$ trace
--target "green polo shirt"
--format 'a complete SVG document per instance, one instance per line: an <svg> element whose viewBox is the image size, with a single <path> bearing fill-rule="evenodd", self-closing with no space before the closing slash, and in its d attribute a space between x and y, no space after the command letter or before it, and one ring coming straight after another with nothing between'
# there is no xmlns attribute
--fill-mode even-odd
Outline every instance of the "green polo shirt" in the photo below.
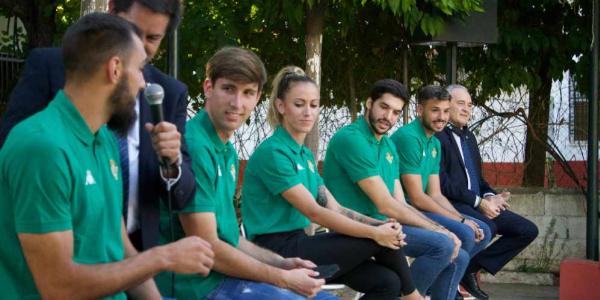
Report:
<svg viewBox="0 0 600 300"><path fill-rule="evenodd" d="M244 177L242 192L242 214L245 228L249 239L253 239L256 235L283 232L305 228L310 222L306 217L282 197L281 193L299 184L303 185L316 200L319 186L323 184L311 151L306 147L297 143L284 128L278 127L272 136L265 140L255 151L248 161Z"/></svg>
<svg viewBox="0 0 600 300"><path fill-rule="evenodd" d="M417 118L407 125L400 128L390 137L396 145L398 150L399 162L399 171L400 175L407 174L411 174L420 175L422 180L422 187L424 192L426 192L429 175L439 175L441 155L441 145L439 140L435 136L427 137L420 118Z"/></svg>
<svg viewBox="0 0 600 300"><path fill-rule="evenodd" d="M345 206L368 216L381 220L387 219L385 215L380 214L376 206L360 187L357 182L368 177L377 176L381 177L390 193L394 194L394 183L398 176L398 160L395 146L386 134L378 141L363 116L352 123L344 127L334 134L329 143L326 153L323 170L323 178L326 185L338 202Z"/></svg>
<svg viewBox="0 0 600 300"><path fill-rule="evenodd" d="M0 250L0 288L4 299L36 299L40 298L24 256L17 234L22 233L44 234L53 232L72 231L73 241L73 261L80 264L101 264L119 261L125 257L121 235L122 188L119 166L119 153L114 135L104 126L94 134L71 102L61 89L47 108L23 121L12 130L0 152L0 239L2 243ZM116 299L125 299L125 294L119 293L109 298Z"/></svg>
<svg viewBox="0 0 600 300"><path fill-rule="evenodd" d="M238 173L238 159L237 154L231 142L223 143L216 131L207 113L202 109L195 117L187 122L185 138L192 161L192 169L195 175L196 191L194 198L183 210L175 212L173 217L175 240L186 237L177 215L179 213L209 212L215 215L218 237L223 241L237 248L239 240L239 227L233 203ZM175 274L176 290L176 299L200 299L208 295L226 276L213 269L207 277L202 277L198 275L189 275ZM167 206L161 203L161 244L170 242L170 230ZM171 286L171 273L164 273L158 274L156 281L162 294L170 296Z"/></svg>

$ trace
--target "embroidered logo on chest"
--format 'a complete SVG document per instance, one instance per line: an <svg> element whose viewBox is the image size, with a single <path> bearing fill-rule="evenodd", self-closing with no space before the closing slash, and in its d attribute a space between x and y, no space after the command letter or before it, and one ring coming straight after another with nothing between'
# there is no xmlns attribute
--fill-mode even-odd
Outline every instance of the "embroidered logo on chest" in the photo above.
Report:
<svg viewBox="0 0 600 300"><path fill-rule="evenodd" d="M232 175L232 180L235 181L236 179L236 170L234 164L231 164L230 169L231 177Z"/></svg>
<svg viewBox="0 0 600 300"><path fill-rule="evenodd" d="M390 165L391 164L392 164L394 158L392 154L389 152L387 152L386 155L386 159Z"/></svg>
<svg viewBox="0 0 600 300"><path fill-rule="evenodd" d="M436 158L437 154L437 150L434 148L433 150L432 148L431 154L433 158Z"/></svg>
<svg viewBox="0 0 600 300"><path fill-rule="evenodd" d="M309 168L312 173L315 173L314 167L313 163L309 160L307 162Z"/></svg>
<svg viewBox="0 0 600 300"><path fill-rule="evenodd" d="M112 159L111 158L109 162L110 164L110 169L114 179L117 180L118 180L119 168L115 161Z"/></svg>

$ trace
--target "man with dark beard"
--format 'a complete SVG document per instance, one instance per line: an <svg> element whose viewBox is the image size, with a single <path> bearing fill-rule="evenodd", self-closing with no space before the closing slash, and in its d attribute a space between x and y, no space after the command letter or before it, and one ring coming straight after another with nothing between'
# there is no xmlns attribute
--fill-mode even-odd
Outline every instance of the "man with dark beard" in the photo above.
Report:
<svg viewBox="0 0 600 300"><path fill-rule="evenodd" d="M323 169L323 178L326 186L337 200L345 206L370 217L381 220L394 219L404 225L403 230L406 235L404 250L407 255L416 258L411 265L411 274L418 291L424 295L430 290L432 299L454 299L458 283L468 262L468 254L460 249L460 242L456 236L406 203L399 179L398 157L396 147L387 135L388 131L397 123L403 109L408 102L409 96L405 87L400 83L391 79L384 79L375 83L367 100L365 114L353 123L340 129L332 138L328 146Z"/></svg>
<svg viewBox="0 0 600 300"><path fill-rule="evenodd" d="M427 85L420 90L417 97L417 118L409 124L396 131L391 137L396 145L399 161L399 172L403 187L408 200L412 205L423 212L426 216L440 224L455 234L462 242L461 247L468 253L471 258L484 249L491 239L490 229L485 223L477 219L464 215L457 211L441 192L439 173L441 152L440 141L433 135L443 130L449 119L450 94L440 86L432 85ZM474 295L479 298L487 299L487 295Z"/></svg>
<svg viewBox="0 0 600 300"><path fill-rule="evenodd" d="M138 31L131 23L113 15L103 14L89 14L69 28L62 41L66 80L64 88L58 92L47 108L20 123L11 131L0 154L0 238L3 242L0 252L0 288L4 297L9 299L32 298L67 299L100 298L125 299L124 290L135 299L161 299L152 277L162 271L207 274L212 263L212 253L204 240L194 237L188 238L138 254L129 241L121 215L122 183L116 139L113 133L107 129L106 122L115 131L125 133L134 117L135 96L144 85L142 70L147 58Z"/></svg>
<svg viewBox="0 0 600 300"><path fill-rule="evenodd" d="M135 247L139 250L148 249L158 244L160 215L159 210L161 203L176 210L184 207L193 198L195 191L195 183L187 150L181 138L185 132L188 98L186 86L148 63L143 68L143 79L149 83L157 83L164 88L164 99L162 105L165 121L155 126L149 124L152 120L149 104L140 96L135 104L137 116L127 132L119 138L119 151L124 181L123 212L128 233ZM0 148L11 129L22 120L45 108L65 82L62 52L60 48L37 48L30 52L20 79L11 94L6 112L0 121ZM142 40L147 56L147 61L151 61L156 54L164 37L176 27L180 19L182 5L180 0L110 0L109 5L110 12L135 24L142 33Z"/></svg>

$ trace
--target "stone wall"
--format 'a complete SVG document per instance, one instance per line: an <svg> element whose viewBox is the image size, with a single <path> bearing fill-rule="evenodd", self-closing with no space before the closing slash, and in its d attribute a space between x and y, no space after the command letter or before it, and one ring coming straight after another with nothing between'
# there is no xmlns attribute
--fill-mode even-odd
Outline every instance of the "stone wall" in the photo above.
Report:
<svg viewBox="0 0 600 300"><path fill-rule="evenodd" d="M512 194L510 202L511 210L525 216L536 224L539 229L539 236L534 242L504 268L503 271L547 272L558 273L560 261L565 257L585 258L586 246L585 240L586 236L586 221L585 196L581 193L574 190L558 189L536 189L516 188L510 190Z"/></svg>

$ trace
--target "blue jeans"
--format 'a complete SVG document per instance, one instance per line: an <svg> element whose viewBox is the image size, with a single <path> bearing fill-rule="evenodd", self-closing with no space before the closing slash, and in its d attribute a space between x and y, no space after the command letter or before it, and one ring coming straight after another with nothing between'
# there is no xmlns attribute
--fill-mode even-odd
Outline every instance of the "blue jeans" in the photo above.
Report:
<svg viewBox="0 0 600 300"><path fill-rule="evenodd" d="M407 245L403 248L407 256L413 257L414 260L410 267L414 283L419 292L424 296L431 287L431 300L446 300L455 298L457 288L469 261L469 256L466 252L461 250L457 258L451 262L451 258L454 248L452 240L445 234L411 226L403 225L403 231L406 235L406 239Z"/></svg>
<svg viewBox="0 0 600 300"><path fill-rule="evenodd" d="M484 232L484 240L475 243L475 233L469 226L444 216L429 212L422 212L428 217L446 228L457 236L462 241L462 248L468 253L471 258L484 249L489 243L491 239L491 232L489 226L480 220L465 215L466 218L474 221Z"/></svg>
<svg viewBox="0 0 600 300"><path fill-rule="evenodd" d="M235 299L244 300L276 300L280 299L285 300L299 300L307 298L289 290L277 287L269 284L228 277L226 277L217 288L216 288L204 299L209 300L231 300ZM320 292L312 299L321 300L334 300L339 298L325 292Z"/></svg>

